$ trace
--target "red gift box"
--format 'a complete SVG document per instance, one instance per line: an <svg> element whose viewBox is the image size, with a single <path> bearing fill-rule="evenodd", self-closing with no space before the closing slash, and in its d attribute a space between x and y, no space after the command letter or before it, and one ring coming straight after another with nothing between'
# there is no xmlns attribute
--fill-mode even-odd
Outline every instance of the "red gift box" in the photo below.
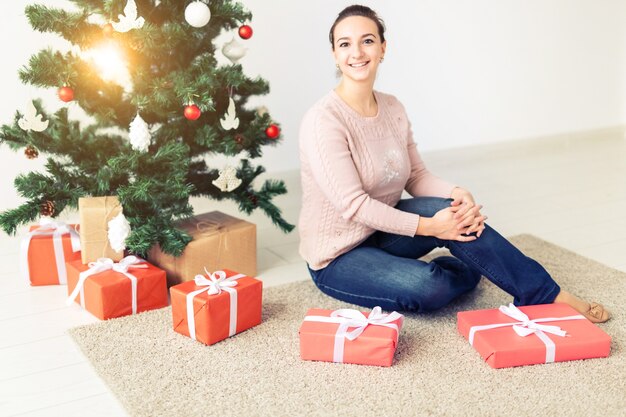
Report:
<svg viewBox="0 0 626 417"><path fill-rule="evenodd" d="M31 226L28 233L22 240L20 252L20 269L24 279L30 281L31 286L52 285L65 285L67 281L66 262L81 259L80 241L76 225L68 225L62 222L42 220L41 224Z"/></svg>
<svg viewBox="0 0 626 417"><path fill-rule="evenodd" d="M458 330L480 354L491 367L498 368L548 363L591 358L607 357L610 352L611 337L568 305L559 303L518 307L511 305L493 309L459 312L457 316Z"/></svg>
<svg viewBox="0 0 626 417"><path fill-rule="evenodd" d="M166 279L165 271L133 256L129 256L116 263L109 258L102 258L85 266L80 260L67 263L68 277L68 305L75 301L92 314L102 320L134 314L145 311L164 307L168 305Z"/></svg>
<svg viewBox="0 0 626 417"><path fill-rule="evenodd" d="M211 274L207 272L207 276L201 275L196 276L194 280L181 283L170 288L170 292L172 308L173 326L175 331L207 345L211 345L259 324L261 320L262 304L262 282L254 278L225 269Z"/></svg>
<svg viewBox="0 0 626 417"><path fill-rule="evenodd" d="M383 314L380 307L376 307L368 314L350 309L331 310L317 309L309 309L299 331L301 359L306 360L311 360L381 366L391 366L397 345L399 333L403 323L404 316L396 312L388 314Z"/></svg>

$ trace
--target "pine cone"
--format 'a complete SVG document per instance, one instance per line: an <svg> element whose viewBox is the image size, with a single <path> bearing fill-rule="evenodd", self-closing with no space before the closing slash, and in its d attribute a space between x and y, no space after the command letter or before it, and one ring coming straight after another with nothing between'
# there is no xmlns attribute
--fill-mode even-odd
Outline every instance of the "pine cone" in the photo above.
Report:
<svg viewBox="0 0 626 417"><path fill-rule="evenodd" d="M31 145L28 145L25 149L24 153L27 158L30 159L34 159L38 157L40 155L39 154L36 148Z"/></svg>
<svg viewBox="0 0 626 417"><path fill-rule="evenodd" d="M43 216L53 216L55 212L55 205L53 201L48 200L41 204L40 210L40 214Z"/></svg>
<svg viewBox="0 0 626 417"><path fill-rule="evenodd" d="M257 196L249 192L248 193L248 200L252 203L254 207L257 207L258 205L258 200Z"/></svg>

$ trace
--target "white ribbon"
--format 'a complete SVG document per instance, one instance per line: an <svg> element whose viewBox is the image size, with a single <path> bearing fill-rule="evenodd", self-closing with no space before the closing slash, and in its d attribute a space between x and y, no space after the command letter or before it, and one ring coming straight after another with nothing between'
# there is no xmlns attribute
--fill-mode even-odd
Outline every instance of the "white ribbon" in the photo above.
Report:
<svg viewBox="0 0 626 417"><path fill-rule="evenodd" d="M399 329L396 323L391 323L404 316L396 311L388 314L382 312L382 308L377 305L367 317L362 312L352 309L341 309L333 311L330 317L324 316L306 316L303 321L309 321L340 324L336 332L335 337L333 355L333 362L343 363L345 339L352 341L359 337L363 332L367 326L372 325L388 327L396 330L396 344L398 339ZM350 327L355 327L352 331L347 332Z"/></svg>
<svg viewBox="0 0 626 417"><path fill-rule="evenodd" d="M81 297L81 306L85 309L84 284L87 278L105 271L110 270L121 273L127 277L131 282L132 306L132 314L137 314L137 277L127 272L131 268L149 268L144 260L134 256L128 256L116 263L111 258L99 258L97 261L88 263L89 269L80 273L78 283L68 298L65 304L70 305L80 293Z"/></svg>
<svg viewBox="0 0 626 417"><path fill-rule="evenodd" d="M237 319L237 291L233 287L237 285L237 280L247 275L239 274L226 278L226 274L223 270L210 273L205 269L208 279L203 275L196 275L194 279L196 286L205 287L194 291L186 295L187 322L190 336L193 340L197 340L196 335L195 317L193 303L194 296L206 291L210 295L221 294L222 291L227 291L230 295L229 337L236 333Z"/></svg>
<svg viewBox="0 0 626 417"><path fill-rule="evenodd" d="M30 281L30 273L28 259L28 255L31 239L35 236L52 236L58 279L60 284L67 284L67 275L65 263L65 255L63 249L62 235L69 233L71 242L72 251L77 253L81 248L79 235L74 228L61 221L54 221L49 218L41 218L39 228L29 232L21 241L20 258L20 270L25 281Z"/></svg>
<svg viewBox="0 0 626 417"><path fill-rule="evenodd" d="M566 336L567 332L558 326L538 324L544 322L585 319L584 315L578 315L555 318L541 318L530 320L528 316L511 303L509 306L500 306L499 311L508 316L519 321L510 323L504 323L488 325L472 326L469 332L469 343L473 346L475 333L478 331L492 329L502 327L511 326L518 335L523 337L534 334L546 345L546 358L545 363L551 363L555 361L555 355L556 347L554 343L545 333L550 333L562 337Z"/></svg>

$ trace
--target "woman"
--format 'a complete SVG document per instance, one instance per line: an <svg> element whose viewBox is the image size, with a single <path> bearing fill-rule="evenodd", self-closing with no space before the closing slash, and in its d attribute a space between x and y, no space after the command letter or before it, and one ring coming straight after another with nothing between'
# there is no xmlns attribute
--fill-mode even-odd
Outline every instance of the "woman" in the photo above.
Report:
<svg viewBox="0 0 626 417"><path fill-rule="evenodd" d="M354 5L343 10L332 25L329 36L336 65L342 76L338 86L314 105L303 118L300 134L300 149L303 195L303 204L299 224L301 239L300 252L308 264L312 278L321 291L343 301L369 307L379 305L385 309L424 312L441 308L460 295L472 290L483 276L514 297L515 305L523 305L565 302L595 323L609 320L609 313L599 304L586 302L561 289L541 265L523 254L488 225L469 191L434 176L425 167L414 144L410 125L402 105L395 97L373 90L379 64L383 62L386 49L384 22L369 7ZM437 247L447 247L453 256L441 256L427 263L417 259ZM403 190L414 198L400 200Z"/></svg>

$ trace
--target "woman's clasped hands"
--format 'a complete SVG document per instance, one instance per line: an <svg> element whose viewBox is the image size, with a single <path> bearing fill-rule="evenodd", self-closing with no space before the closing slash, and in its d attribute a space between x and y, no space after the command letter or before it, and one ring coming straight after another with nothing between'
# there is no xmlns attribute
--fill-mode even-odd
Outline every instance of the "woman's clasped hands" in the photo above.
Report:
<svg viewBox="0 0 626 417"><path fill-rule="evenodd" d="M487 217L481 214L482 205L477 205L471 193L464 189L457 187L452 191L451 196L453 200L448 208L443 209L437 212L432 218L422 217L417 230L417 234L431 236L446 240L453 240L467 242L475 240L480 237L485 228L485 221Z"/></svg>

